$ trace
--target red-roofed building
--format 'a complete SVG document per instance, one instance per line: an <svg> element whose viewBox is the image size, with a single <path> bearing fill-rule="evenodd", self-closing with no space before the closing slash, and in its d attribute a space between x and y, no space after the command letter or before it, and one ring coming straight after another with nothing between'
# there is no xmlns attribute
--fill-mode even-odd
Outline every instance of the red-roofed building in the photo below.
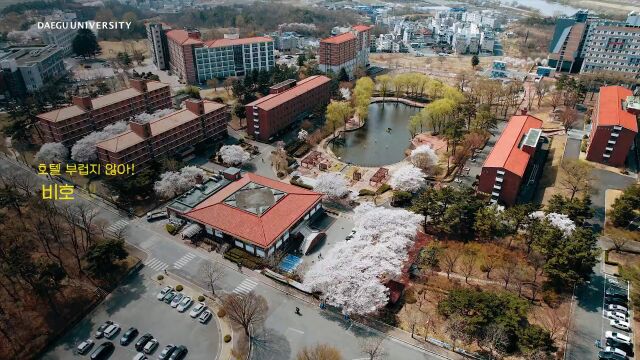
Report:
<svg viewBox="0 0 640 360"><path fill-rule="evenodd" d="M201 39L201 33L197 30L191 30L175 29L166 32L167 42L169 53L169 68L170 72L179 77L180 80L190 84L197 84L195 53L195 49L203 46L204 44Z"/></svg>
<svg viewBox="0 0 640 360"><path fill-rule="evenodd" d="M371 26L361 25L352 26L351 31L321 40L319 50L319 69L325 73L331 71L337 74L344 68L349 78L353 78L355 70L360 67L364 69L369 66L370 38L370 34Z"/></svg>
<svg viewBox="0 0 640 360"><path fill-rule="evenodd" d="M177 206L169 205L167 211L203 226L206 235L219 242L226 242L261 257L269 256L286 244L299 230L300 226L322 210L321 201L322 195L306 189L250 173L245 173L236 181L221 180L223 184L210 195L185 212L177 212L175 208L181 208L188 199L181 202L179 197ZM194 198L197 194L184 194Z"/></svg>
<svg viewBox="0 0 640 360"><path fill-rule="evenodd" d="M279 84L274 85L270 94L246 105L245 110L247 122L247 132L256 139L262 141L268 141L272 136L288 127L293 123L309 115L316 106L327 104L330 98L330 81L328 77L319 75L306 78L296 82L288 81L282 82L290 87L284 91Z"/></svg>
<svg viewBox="0 0 640 360"><path fill-rule="evenodd" d="M185 101L185 108L146 123L131 121L129 131L98 143L96 147L99 161L104 164L126 164L133 163L137 166L142 166L152 159L163 156L169 156L206 140L220 140L227 136L226 124L230 119L228 106L213 101L189 99Z"/></svg>
<svg viewBox="0 0 640 360"><path fill-rule="evenodd" d="M491 195L492 202L498 202L508 205L512 205L516 203L518 193L530 160L537 149L541 135L542 120L529 115L518 115L511 118L483 165L480 176L478 190Z"/></svg>
<svg viewBox="0 0 640 360"><path fill-rule="evenodd" d="M133 116L146 112L150 112L171 107L171 94L169 85L160 82L130 79L130 88L101 96L92 99L88 96L72 96L73 105L61 108L37 115L38 125L42 132L45 142L58 142L69 145L92 132L119 121L129 120Z"/></svg>
<svg viewBox="0 0 640 360"><path fill-rule="evenodd" d="M592 127L589 139L589 144L587 150L587 160L598 162L614 166L623 166L631 147L638 132L638 124L636 115L628 107L630 100L634 99L632 91L620 86L607 86L600 88L598 101L594 110L592 120Z"/></svg>

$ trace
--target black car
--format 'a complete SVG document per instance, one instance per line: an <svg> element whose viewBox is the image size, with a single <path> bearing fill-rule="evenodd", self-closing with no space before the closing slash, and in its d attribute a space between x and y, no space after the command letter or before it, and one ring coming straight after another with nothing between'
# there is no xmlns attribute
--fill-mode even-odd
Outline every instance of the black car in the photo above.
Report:
<svg viewBox="0 0 640 360"><path fill-rule="evenodd" d="M124 346L126 346L132 342L136 337L139 333L137 329L133 327L131 327L124 333L120 340L120 344Z"/></svg>
<svg viewBox="0 0 640 360"><path fill-rule="evenodd" d="M108 341L101 344L91 353L90 358L92 360L103 360L109 358L110 356L113 352L115 348L114 344Z"/></svg>
<svg viewBox="0 0 640 360"><path fill-rule="evenodd" d="M169 360L180 360L184 359L184 358L188 352L187 348L185 346L181 345L174 350Z"/></svg>
<svg viewBox="0 0 640 360"><path fill-rule="evenodd" d="M98 339L102 338L104 335L104 331L108 326L113 324L113 322L109 320L106 321L106 322L101 325L100 325L95 334L95 338Z"/></svg>
<svg viewBox="0 0 640 360"><path fill-rule="evenodd" d="M158 358L160 360L167 360L177 348L176 346L172 344L167 344L160 354Z"/></svg>
<svg viewBox="0 0 640 360"><path fill-rule="evenodd" d="M607 305L611 304L615 305L619 305L627 307L628 303L627 299L625 298L607 297L605 298L605 302Z"/></svg>
<svg viewBox="0 0 640 360"><path fill-rule="evenodd" d="M627 357L610 351L599 351L598 356L599 360L627 360Z"/></svg>
<svg viewBox="0 0 640 360"><path fill-rule="evenodd" d="M610 297L621 297L626 299L627 297L627 291L623 289L621 289L614 287L608 287L605 292L605 296Z"/></svg>
<svg viewBox="0 0 640 360"><path fill-rule="evenodd" d="M147 334L142 335L134 345L136 350L140 352L142 351L147 342L153 338L153 336L149 333L145 333Z"/></svg>
<svg viewBox="0 0 640 360"><path fill-rule="evenodd" d="M617 341L617 340L611 338L607 338L606 341L606 346L610 346L616 348L617 348L627 353L628 357L633 355L633 346L629 344Z"/></svg>

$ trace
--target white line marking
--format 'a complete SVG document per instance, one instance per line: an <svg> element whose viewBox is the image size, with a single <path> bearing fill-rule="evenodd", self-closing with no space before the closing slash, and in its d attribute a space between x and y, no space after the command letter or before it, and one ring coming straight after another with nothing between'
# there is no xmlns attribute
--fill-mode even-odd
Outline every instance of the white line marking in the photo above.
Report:
<svg viewBox="0 0 640 360"><path fill-rule="evenodd" d="M300 334L304 334L304 331L289 327L288 326L288 330L290 330L294 332L296 332Z"/></svg>

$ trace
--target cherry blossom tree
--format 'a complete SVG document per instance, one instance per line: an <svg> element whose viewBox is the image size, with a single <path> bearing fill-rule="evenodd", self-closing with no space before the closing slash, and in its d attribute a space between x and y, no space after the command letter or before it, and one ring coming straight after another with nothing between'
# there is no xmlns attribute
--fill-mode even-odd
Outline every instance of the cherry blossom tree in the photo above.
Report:
<svg viewBox="0 0 640 360"><path fill-rule="evenodd" d="M160 180L155 182L154 187L155 192L161 197L166 198L170 198L188 190L189 189L202 181L205 176L205 172L200 168L193 166L187 166L178 171L169 171L160 175Z"/></svg>
<svg viewBox="0 0 640 360"><path fill-rule="evenodd" d="M421 145L411 151L410 160L412 164L426 173L430 173L433 168L438 162L438 157L436 153L430 145Z"/></svg>
<svg viewBox="0 0 640 360"><path fill-rule="evenodd" d="M297 138L301 141L306 141L308 138L309 134L306 130L302 129L298 132Z"/></svg>
<svg viewBox="0 0 640 360"><path fill-rule="evenodd" d="M377 207L370 203L365 203L355 208L355 234L351 240L337 243L323 259L313 265L305 275L304 282L314 290L322 292L324 298L328 304L339 307L346 313L366 314L371 313L387 304L389 297L388 289L380 282L385 278L391 278L400 274L403 264L407 257L407 251L413 241L421 221L420 216L406 210Z"/></svg>
<svg viewBox="0 0 640 360"><path fill-rule="evenodd" d="M250 154L246 151L239 145L226 145L221 147L219 153L222 159L225 164L234 165L241 164L249 160Z"/></svg>
<svg viewBox="0 0 640 360"><path fill-rule="evenodd" d="M121 134L129 130L127 123L123 121L121 121L107 126L101 131L92 132L75 143L71 150L71 157L74 161L84 163L94 161L97 159L96 145L100 142Z"/></svg>
<svg viewBox="0 0 640 360"><path fill-rule="evenodd" d="M542 211L535 211L529 215L531 218L544 219L548 220L550 225L554 226L563 231L566 235L570 235L576 228L575 224L568 216L564 214L554 213L545 213Z"/></svg>
<svg viewBox="0 0 640 360"><path fill-rule="evenodd" d="M322 173L316 180L316 185L314 186L314 190L324 194L331 198L339 198L344 196L350 192L347 186L347 182L344 177L340 174L336 173Z"/></svg>
<svg viewBox="0 0 640 360"><path fill-rule="evenodd" d="M69 151L63 144L59 143L46 143L41 146L40 150L36 153L35 158L39 163L49 164L54 163L62 163L67 159L69 155Z"/></svg>
<svg viewBox="0 0 640 360"><path fill-rule="evenodd" d="M147 123L152 121L166 116L176 111L170 108L165 108L167 109L161 109L156 111L152 113L147 113L147 112L139 114L134 117L135 121L141 123Z"/></svg>
<svg viewBox="0 0 640 360"><path fill-rule="evenodd" d="M424 173L420 169L413 165L407 165L400 168L393 173L389 182L390 185L396 190L400 190L405 191L414 192L420 189L425 186L426 182L424 178Z"/></svg>

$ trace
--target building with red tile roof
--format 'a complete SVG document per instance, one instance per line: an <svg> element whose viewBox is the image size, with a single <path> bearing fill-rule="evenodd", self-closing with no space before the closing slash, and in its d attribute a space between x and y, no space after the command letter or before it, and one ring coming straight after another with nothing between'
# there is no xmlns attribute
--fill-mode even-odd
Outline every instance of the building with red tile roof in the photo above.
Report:
<svg viewBox="0 0 640 360"><path fill-rule="evenodd" d="M58 142L69 145L92 132L119 121L127 120L136 115L146 112L150 112L171 107L171 94L169 85L160 82L130 79L130 88L94 98L87 96L76 96L72 97L73 105L36 115L39 121L38 125L43 135L45 142Z"/></svg>
<svg viewBox="0 0 640 360"><path fill-rule="evenodd" d="M331 71L338 74L343 68L351 79L352 79L357 68L365 69L369 66L370 38L370 34L371 26L363 25L357 25L352 27L350 31L321 40L319 50L319 70L326 72Z"/></svg>
<svg viewBox="0 0 640 360"><path fill-rule="evenodd" d="M197 84L196 69L196 63L194 53L195 49L204 46L200 32L197 30L174 29L166 32L168 51L169 65L169 69L171 73L179 77L180 80L190 84Z"/></svg>
<svg viewBox="0 0 640 360"><path fill-rule="evenodd" d="M322 195L300 187L250 173L245 173L235 180L226 176L217 187L208 191L210 195L200 196L196 193L186 193L167 207L169 212L201 225L208 236L219 242L227 242L252 254L262 257L269 256L286 244L299 230L300 225L322 211L321 200Z"/></svg>
<svg viewBox="0 0 640 360"><path fill-rule="evenodd" d="M491 195L492 202L498 202L508 205L515 204L520 187L531 158L537 149L541 135L542 120L529 115L512 116L501 135L483 164L479 181L478 190Z"/></svg>
<svg viewBox="0 0 640 360"><path fill-rule="evenodd" d="M587 151L587 160L598 162L613 166L623 166L634 141L635 137L638 133L638 120L635 112L629 105L634 99L632 91L620 86L608 86L600 88L598 99L592 117L591 131Z"/></svg>
<svg viewBox="0 0 640 360"><path fill-rule="evenodd" d="M96 147L99 161L104 164L127 164L132 163L136 166L143 166L149 161L155 158L172 155L206 140L220 140L227 136L226 125L230 118L228 106L213 101L189 99L185 101L185 108L149 122L143 123L133 121L129 122L130 130L106 140L98 143Z"/></svg>
<svg viewBox="0 0 640 360"><path fill-rule="evenodd" d="M330 85L331 79L325 76L317 75L297 81L288 80L271 88L271 93L246 105L245 110L247 122L247 132L256 139L262 141L267 141L273 136L298 121L309 115L316 106L328 104L330 97Z"/></svg>

